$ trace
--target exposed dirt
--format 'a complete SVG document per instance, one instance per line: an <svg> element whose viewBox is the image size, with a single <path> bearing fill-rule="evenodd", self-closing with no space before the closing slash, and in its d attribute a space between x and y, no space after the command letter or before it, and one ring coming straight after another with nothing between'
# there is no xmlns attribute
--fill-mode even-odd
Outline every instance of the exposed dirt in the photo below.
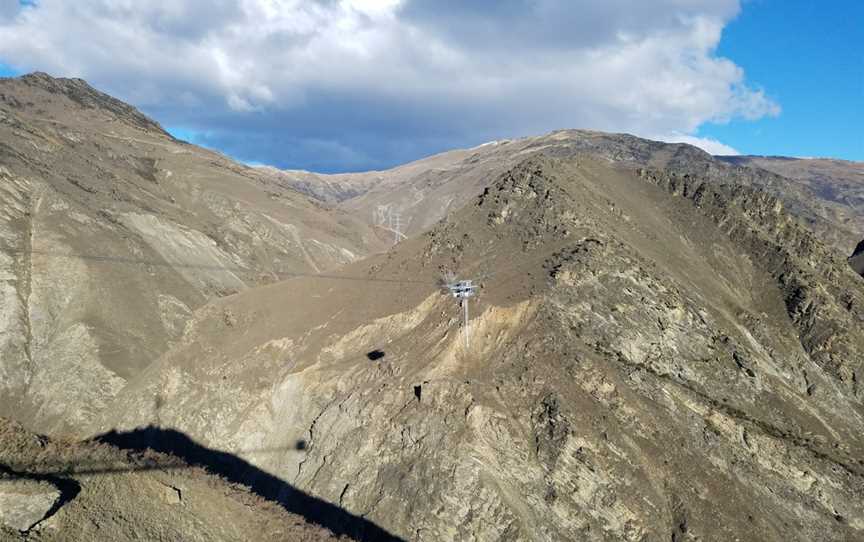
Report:
<svg viewBox="0 0 864 542"><path fill-rule="evenodd" d="M339 539L325 529L308 523L301 517L287 512L282 508L251 493L247 488L231 483L171 456L153 452L131 455L107 444L50 439L29 433L16 423L0 417L0 490L17 480L35 480L60 489L61 499L45 518L25 533L0 525L0 539L37 541L126 540L252 541L265 540L329 541Z"/></svg>

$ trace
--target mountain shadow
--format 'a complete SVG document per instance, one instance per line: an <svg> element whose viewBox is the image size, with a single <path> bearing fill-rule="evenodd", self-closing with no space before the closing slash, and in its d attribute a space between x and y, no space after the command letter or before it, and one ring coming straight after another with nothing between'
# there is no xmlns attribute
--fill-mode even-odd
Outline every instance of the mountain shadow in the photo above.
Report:
<svg viewBox="0 0 864 542"><path fill-rule="evenodd" d="M232 482L247 486L254 493L268 500L278 503L288 511L303 516L308 521L328 529L338 536L346 536L362 542L403 541L369 520L351 513L338 506L304 492L281 479L262 470L233 454L208 448L198 443L182 432L172 429L164 429L153 425L127 432L118 432L113 430L92 439L126 450L143 451L147 449L176 456L191 465L199 466Z"/></svg>

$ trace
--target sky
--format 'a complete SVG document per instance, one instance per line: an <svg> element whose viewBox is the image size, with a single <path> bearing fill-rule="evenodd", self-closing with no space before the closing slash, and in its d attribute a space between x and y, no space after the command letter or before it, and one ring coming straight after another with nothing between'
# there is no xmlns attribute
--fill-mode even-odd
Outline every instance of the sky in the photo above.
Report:
<svg viewBox="0 0 864 542"><path fill-rule="evenodd" d="M556 129L582 128L631 133L649 138L693 143L715 154L761 154L864 159L864 2L849 0L822 2L798 0L267 0L0 0L0 74L13 75L39 70L55 76L83 77L96 87L138 107L178 137L216 149L245 162L325 172L382 169L448 149L474 146L492 140L543 134Z"/></svg>

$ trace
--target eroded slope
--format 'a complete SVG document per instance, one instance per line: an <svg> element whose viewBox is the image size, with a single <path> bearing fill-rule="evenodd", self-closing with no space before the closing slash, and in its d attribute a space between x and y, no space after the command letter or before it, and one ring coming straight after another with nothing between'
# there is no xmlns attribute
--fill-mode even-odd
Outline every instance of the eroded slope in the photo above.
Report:
<svg viewBox="0 0 864 542"><path fill-rule="evenodd" d="M862 278L788 214L776 198L748 188L659 168L637 170L586 157L581 160L536 158L521 163L493 180L481 195L425 235L402 243L389 253L344 268L341 279L300 278L241 293L198 310L185 339L127 387L92 432L158 422L175 426L208 444L242 455L242 449L301 446L274 457L248 457L263 469L406 538L417 540L705 539L848 540L864 535L864 454L861 376L864 347ZM472 307L470 348L459 330L460 309L434 284L444 270L483 280L481 292Z"/></svg>
<svg viewBox="0 0 864 542"><path fill-rule="evenodd" d="M179 338L191 313L209 300L299 273L317 273L354 260L381 245L372 229L340 212L316 204L295 192L262 180L248 168L219 155L176 140L131 107L91 88L82 80L54 79L42 73L0 80L0 411L47 432L81 429L135 375Z"/></svg>
<svg viewBox="0 0 864 542"><path fill-rule="evenodd" d="M835 224L841 236L845 236L841 249L847 256L864 234L864 163L833 159L748 156L724 157L723 160L736 164L770 171L780 175L787 179L788 190L799 191L811 199L820 203L825 217Z"/></svg>

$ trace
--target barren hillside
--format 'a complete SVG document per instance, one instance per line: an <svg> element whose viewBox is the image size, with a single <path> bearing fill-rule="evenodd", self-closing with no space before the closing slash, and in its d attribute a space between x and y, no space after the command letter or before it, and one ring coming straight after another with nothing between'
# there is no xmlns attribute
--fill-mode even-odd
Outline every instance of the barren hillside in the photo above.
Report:
<svg viewBox="0 0 864 542"><path fill-rule="evenodd" d="M511 168L430 232L340 271L345 280L294 279L234 295L198 311L185 339L127 387L92 431L134 427L159 420L226 450L287 446L301 438L307 446L275 457L248 458L263 469L408 539L665 540L671 539L850 540L864 535L864 455L862 398L864 287L843 257L821 243L774 198L758 190L658 169L634 170L585 156L580 159L533 158ZM486 277L472 310L470 347L465 348L456 303L435 286L444 269L463 277Z"/></svg>
<svg viewBox="0 0 864 542"><path fill-rule="evenodd" d="M155 123L127 105L97 91L81 80L55 79L42 73L0 80L0 340L0 411L43 431L71 430L83 426L134 376L181 336L188 316L206 301L300 273L319 273L356 259L382 245L373 229L339 211L319 206L300 194L263 181L252 170L215 153L174 140Z"/></svg>
<svg viewBox="0 0 864 542"><path fill-rule="evenodd" d="M736 164L759 168L773 172L787 178L793 189L800 190L814 201L818 201L825 211L825 216L842 231L847 231L852 234L841 249L848 252L864 237L864 163L827 159L811 159L775 157L743 156L741 157L724 157L723 160Z"/></svg>
<svg viewBox="0 0 864 542"><path fill-rule="evenodd" d="M261 170L265 177L295 188L323 201L334 202L363 220L369 220L382 230L392 226L391 215L398 214L401 231L410 235L425 231L449 213L459 209L494 178L526 158L538 154L572 159L585 154L632 169L652 167L682 174L695 175L716 182L758 187L779 198L790 212L796 215L833 247L848 256L856 243L864 237L864 207L858 204L862 183L862 165L852 162L822 160L770 159L751 157L714 157L690 145L661 143L623 134L614 134L584 130L562 130L543 136L491 142L471 149L451 151L385 171L336 175L328 175L267 169Z"/></svg>
<svg viewBox="0 0 864 542"><path fill-rule="evenodd" d="M0 504L16 499L1 492L9 483L38 508L60 492L28 539L272 539L343 536L359 540L757 540L844 541L864 539L864 278L851 248L864 237L853 200L816 197L812 183L767 163L726 163L688 145L653 142L623 134L571 130L446 153L386 171L332 176L246 167L215 153L175 140L141 113L83 83L36 74L0 82L0 413L52 438L37 437L20 426L0 420ZM463 308L441 285L442 277L473 279L479 286L463 326ZM19 538L20 506L0 535Z"/></svg>

